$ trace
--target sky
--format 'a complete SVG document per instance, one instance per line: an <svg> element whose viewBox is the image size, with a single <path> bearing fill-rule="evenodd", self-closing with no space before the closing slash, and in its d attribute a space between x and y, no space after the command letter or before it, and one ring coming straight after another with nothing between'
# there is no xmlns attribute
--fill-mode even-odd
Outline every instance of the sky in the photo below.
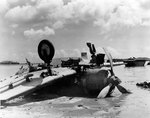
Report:
<svg viewBox="0 0 150 118"><path fill-rule="evenodd" d="M42 62L38 55L37 50L38 45L41 40L47 39L53 43L55 47L55 58L64 57L72 57L77 56L79 57L81 52L86 51L88 52L88 47L86 46L86 42L90 42L94 44L98 53L104 53L101 47L106 47L109 52L111 53L114 58L142 57L150 57L150 0L1 0L0 3L0 61L9 60L21 62L25 62L25 58L27 58L32 62Z"/></svg>

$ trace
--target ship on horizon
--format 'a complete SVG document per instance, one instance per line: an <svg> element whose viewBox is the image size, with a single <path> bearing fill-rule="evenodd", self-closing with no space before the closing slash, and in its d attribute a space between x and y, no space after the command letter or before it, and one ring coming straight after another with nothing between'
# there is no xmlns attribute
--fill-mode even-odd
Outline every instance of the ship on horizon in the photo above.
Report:
<svg viewBox="0 0 150 118"><path fill-rule="evenodd" d="M141 57L137 57L139 58L131 57L133 58L124 59L123 62L124 62L126 67L138 67L145 66L147 63L148 61L149 63L150 59L149 58Z"/></svg>

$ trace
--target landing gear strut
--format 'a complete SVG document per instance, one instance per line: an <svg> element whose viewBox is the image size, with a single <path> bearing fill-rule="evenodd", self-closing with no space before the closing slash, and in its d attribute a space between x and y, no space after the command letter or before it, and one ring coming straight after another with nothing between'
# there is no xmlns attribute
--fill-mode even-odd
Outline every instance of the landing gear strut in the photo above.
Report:
<svg viewBox="0 0 150 118"><path fill-rule="evenodd" d="M47 67L47 71L48 75L52 76L52 72L50 64L54 55L55 51L53 44L49 41L45 39L43 40L39 43L38 50L39 57L45 62Z"/></svg>

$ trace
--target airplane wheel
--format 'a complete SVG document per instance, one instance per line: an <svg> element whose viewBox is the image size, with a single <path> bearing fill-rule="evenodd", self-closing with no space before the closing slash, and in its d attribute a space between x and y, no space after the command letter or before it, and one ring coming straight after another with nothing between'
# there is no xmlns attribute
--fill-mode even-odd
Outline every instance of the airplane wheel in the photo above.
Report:
<svg viewBox="0 0 150 118"><path fill-rule="evenodd" d="M55 51L53 44L49 41L45 39L41 41L38 46L38 53L40 58L46 63L50 63L50 62L52 59L54 55Z"/></svg>

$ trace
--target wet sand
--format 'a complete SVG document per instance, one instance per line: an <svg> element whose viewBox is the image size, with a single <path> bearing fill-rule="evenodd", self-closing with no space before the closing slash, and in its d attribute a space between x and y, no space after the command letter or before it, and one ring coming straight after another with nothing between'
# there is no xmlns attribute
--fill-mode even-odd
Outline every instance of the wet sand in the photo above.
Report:
<svg viewBox="0 0 150 118"><path fill-rule="evenodd" d="M150 71L150 67L138 68L125 68L122 66L119 67L115 67L114 70L116 74L122 81L121 85L128 89L132 91L132 94L126 94L122 95L116 88L113 94L113 97L106 98L104 99L100 99L84 97L79 95L81 91L77 93L75 90L72 90L72 93L76 92L76 97L74 93L74 95L65 95L61 94L61 96L60 96L56 94L51 94L51 92L46 92L44 93L40 92L34 93L28 96L24 97L17 98L6 103L6 107L2 109L0 109L0 118L21 118L19 117L26 118L70 118L74 117L83 118L134 118L150 118L150 90L148 89L143 89L139 87L135 86L137 82L150 81L149 75ZM64 93L65 90L60 93Z"/></svg>

